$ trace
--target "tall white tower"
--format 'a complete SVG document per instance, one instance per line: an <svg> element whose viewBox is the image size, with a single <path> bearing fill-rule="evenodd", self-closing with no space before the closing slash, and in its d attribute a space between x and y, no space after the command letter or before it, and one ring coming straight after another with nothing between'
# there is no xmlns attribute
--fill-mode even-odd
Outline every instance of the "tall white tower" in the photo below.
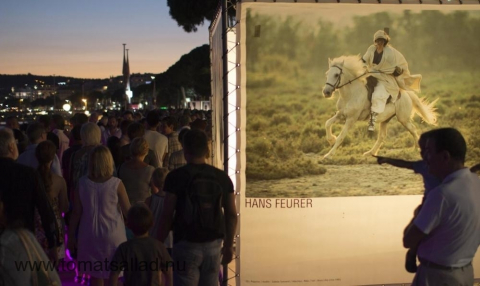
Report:
<svg viewBox="0 0 480 286"><path fill-rule="evenodd" d="M128 49L125 49L126 44L123 44L124 48L123 71L122 69L123 77L123 81L125 89L125 96L124 94L125 100L125 109L128 109L128 104L130 104L133 93L130 88L130 73L129 64L128 53Z"/></svg>

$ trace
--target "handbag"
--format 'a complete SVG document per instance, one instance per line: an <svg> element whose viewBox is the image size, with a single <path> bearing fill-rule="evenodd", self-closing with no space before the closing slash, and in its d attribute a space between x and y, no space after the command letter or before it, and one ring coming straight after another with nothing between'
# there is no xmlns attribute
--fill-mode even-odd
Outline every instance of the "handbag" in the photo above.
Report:
<svg viewBox="0 0 480 286"><path fill-rule="evenodd" d="M38 271L32 269L32 286L60 286L57 281L53 281L50 277L49 272L45 269L50 261L43 261L42 256L38 252L37 248L31 240L25 233L25 231L21 230L16 232L20 239L27 253L28 258L31 263L39 263L41 267L37 267ZM31 250L33 250L33 254L34 256L32 260L32 254Z"/></svg>

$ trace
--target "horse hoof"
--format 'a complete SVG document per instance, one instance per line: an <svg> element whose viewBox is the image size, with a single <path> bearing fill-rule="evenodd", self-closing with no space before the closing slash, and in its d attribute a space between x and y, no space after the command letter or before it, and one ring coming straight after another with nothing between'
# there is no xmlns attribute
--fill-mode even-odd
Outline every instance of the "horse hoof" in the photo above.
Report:
<svg viewBox="0 0 480 286"><path fill-rule="evenodd" d="M363 153L363 156L372 156L372 152L370 151Z"/></svg>

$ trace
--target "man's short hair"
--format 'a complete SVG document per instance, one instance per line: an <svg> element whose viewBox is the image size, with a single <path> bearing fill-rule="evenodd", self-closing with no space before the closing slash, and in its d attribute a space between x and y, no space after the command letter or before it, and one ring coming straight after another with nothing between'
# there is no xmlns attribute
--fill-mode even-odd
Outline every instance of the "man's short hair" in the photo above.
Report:
<svg viewBox="0 0 480 286"><path fill-rule="evenodd" d="M180 127L181 126L188 126L190 124L191 120L189 115L182 115L179 120Z"/></svg>
<svg viewBox="0 0 480 286"><path fill-rule="evenodd" d="M191 129L195 129L205 131L207 126L207 122L204 120L197 118L196 120L191 123Z"/></svg>
<svg viewBox="0 0 480 286"><path fill-rule="evenodd" d="M182 129L178 135L178 140L182 145L183 147L183 140L186 133L190 131L191 130L187 128L183 128L185 129Z"/></svg>
<svg viewBox="0 0 480 286"><path fill-rule="evenodd" d="M141 203L137 203L132 206L129 210L127 216L127 222L128 228L132 230L135 235L141 235L147 233L153 224L153 216L151 212L145 205Z"/></svg>
<svg viewBox="0 0 480 286"><path fill-rule="evenodd" d="M76 113L74 116L76 117L76 121L75 124L81 126L86 123L88 122L88 116L86 114L82 113Z"/></svg>
<svg viewBox="0 0 480 286"><path fill-rule="evenodd" d="M10 152L9 148L11 144L16 142L15 141L14 136L12 130L5 128L4 129L0 129L0 157L7 157L10 153Z"/></svg>
<svg viewBox="0 0 480 286"><path fill-rule="evenodd" d="M15 125L18 125L19 124L18 119L16 116L12 115L13 116L8 116L5 121L6 121L6 123L7 127L11 127L12 124L13 126L12 122L15 122Z"/></svg>
<svg viewBox="0 0 480 286"><path fill-rule="evenodd" d="M168 126L173 126L174 130L176 126L176 124L177 122L175 118L171 116L168 116L164 118L163 117L162 122Z"/></svg>
<svg viewBox="0 0 480 286"><path fill-rule="evenodd" d="M124 112L123 115L124 116L128 114L132 115L133 118L134 113L132 111L128 110Z"/></svg>
<svg viewBox="0 0 480 286"><path fill-rule="evenodd" d="M441 129L436 129L426 132L427 139L433 139L435 142L436 152L447 151L454 160L464 163L467 149L465 140L461 133L457 129L453 128L439 128Z"/></svg>
<svg viewBox="0 0 480 286"><path fill-rule="evenodd" d="M127 134L130 139L131 140L132 140L139 137L143 137L145 133L145 126L139 123L135 122L129 125L127 129Z"/></svg>
<svg viewBox="0 0 480 286"><path fill-rule="evenodd" d="M59 114L55 114L52 116L52 120L55 124L57 129L62 130L63 130L65 126L64 117Z"/></svg>
<svg viewBox="0 0 480 286"><path fill-rule="evenodd" d="M120 129L122 133L122 135L123 135L127 134L128 136L128 128L133 122L134 121L127 120L123 120L120 124Z"/></svg>
<svg viewBox="0 0 480 286"><path fill-rule="evenodd" d="M77 141L78 142L82 140L81 135L81 127L79 126L74 126L71 131L71 132L73 139Z"/></svg>
<svg viewBox="0 0 480 286"><path fill-rule="evenodd" d="M44 124L43 124L39 122L34 122L30 124L29 125L26 131L27 136L30 142L33 143L37 141L43 134L46 130Z"/></svg>
<svg viewBox="0 0 480 286"><path fill-rule="evenodd" d="M89 122L97 123L98 121L99 116L97 112L92 112L89 119Z"/></svg>
<svg viewBox="0 0 480 286"><path fill-rule="evenodd" d="M160 120L158 115L156 111L154 110L150 110L152 111L149 111L146 118L147 124L151 127L155 127L159 124Z"/></svg>
<svg viewBox="0 0 480 286"><path fill-rule="evenodd" d="M50 128L51 118L49 115L43 115L39 116L39 117L37 121L38 121L38 122L43 124L45 128L45 129L49 129Z"/></svg>
<svg viewBox="0 0 480 286"><path fill-rule="evenodd" d="M183 140L183 147L186 153L191 155L196 158L205 157L208 152L208 141L207 136L204 131L196 130L190 130L184 135Z"/></svg>

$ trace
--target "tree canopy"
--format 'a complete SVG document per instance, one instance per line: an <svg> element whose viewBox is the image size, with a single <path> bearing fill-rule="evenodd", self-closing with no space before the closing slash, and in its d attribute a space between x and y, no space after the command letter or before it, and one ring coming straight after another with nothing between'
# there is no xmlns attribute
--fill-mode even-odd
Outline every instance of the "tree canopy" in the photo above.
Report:
<svg viewBox="0 0 480 286"><path fill-rule="evenodd" d="M220 3L218 0L167 0L167 3L170 9L170 15L178 24L181 27L187 32L196 32L198 26L203 25L205 20L210 21L214 19ZM229 9L229 15L234 16L235 12L231 9ZM235 0L229 0L229 3L234 4L238 1Z"/></svg>

